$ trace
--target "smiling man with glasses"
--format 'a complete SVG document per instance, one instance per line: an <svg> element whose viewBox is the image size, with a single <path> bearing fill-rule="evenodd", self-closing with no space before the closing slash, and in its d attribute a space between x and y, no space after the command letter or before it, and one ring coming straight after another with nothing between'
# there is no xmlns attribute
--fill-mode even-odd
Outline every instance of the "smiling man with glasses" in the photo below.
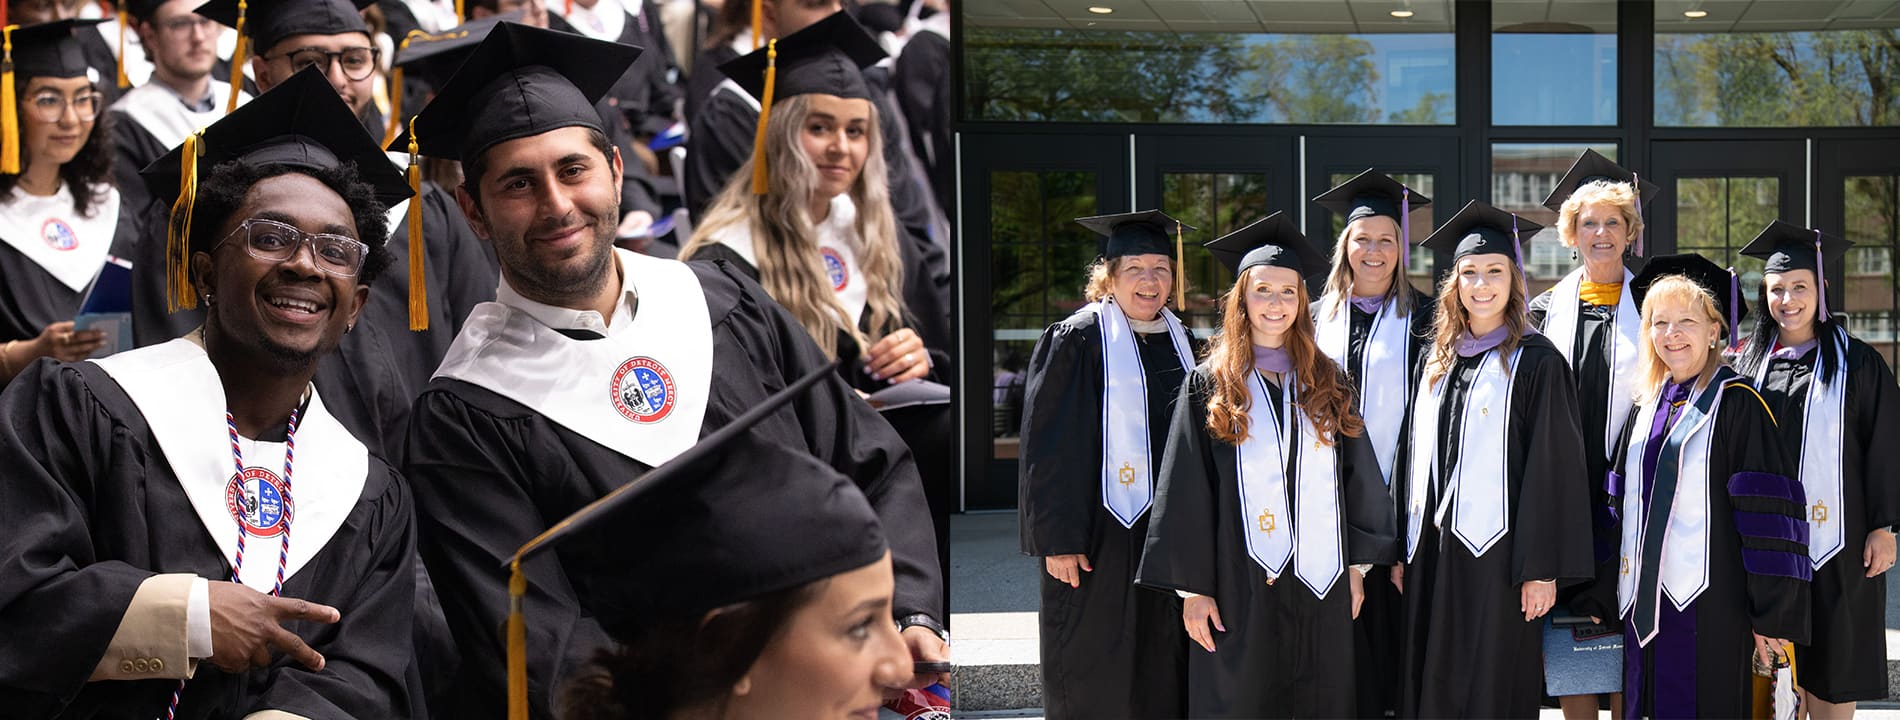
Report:
<svg viewBox="0 0 1900 720"><path fill-rule="evenodd" d="M215 21L193 12L200 0L125 0L132 27L154 68L149 82L131 90L110 108L116 157L114 174L129 209L142 210L149 198L138 175L140 170L184 140L185 136L224 117L230 84L212 77L219 60L216 47L221 28ZM241 94L240 103L249 99L249 94Z"/></svg>

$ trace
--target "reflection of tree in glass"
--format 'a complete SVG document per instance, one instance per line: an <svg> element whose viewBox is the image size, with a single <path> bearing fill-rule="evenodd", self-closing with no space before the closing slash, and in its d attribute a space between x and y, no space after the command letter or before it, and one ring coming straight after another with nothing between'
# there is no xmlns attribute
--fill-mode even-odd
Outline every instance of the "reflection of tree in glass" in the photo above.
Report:
<svg viewBox="0 0 1900 720"><path fill-rule="evenodd" d="M1078 307L1087 264L1095 253L1095 234L1073 223L1073 218L1097 214L1095 191L1096 175L1082 172L1000 172L991 174L992 313L996 326L1040 329Z"/></svg>
<svg viewBox="0 0 1900 720"><path fill-rule="evenodd" d="M1372 43L1358 37L1343 35L1286 36L1250 47L1249 58L1260 71L1249 80L1255 95L1265 95L1282 121L1296 123L1357 123L1376 122L1381 112L1370 104L1380 75L1372 59Z"/></svg>
<svg viewBox="0 0 1900 720"><path fill-rule="evenodd" d="M1184 272L1187 284L1186 311L1183 321L1189 328L1211 331L1218 328L1218 299L1233 284L1233 276L1210 253L1193 247L1236 230L1268 215L1265 175L1240 173L1220 174L1169 173L1163 175L1163 211L1200 230L1186 237Z"/></svg>
<svg viewBox="0 0 1900 720"><path fill-rule="evenodd" d="M1656 38L1656 119L1660 126L1900 126L1900 98L1892 81L1900 77L1900 29L1779 33L1659 34Z"/></svg>

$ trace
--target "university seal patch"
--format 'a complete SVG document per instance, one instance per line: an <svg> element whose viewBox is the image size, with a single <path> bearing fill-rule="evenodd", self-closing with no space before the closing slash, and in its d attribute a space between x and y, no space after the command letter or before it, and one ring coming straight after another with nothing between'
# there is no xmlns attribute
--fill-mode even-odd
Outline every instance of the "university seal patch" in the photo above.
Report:
<svg viewBox="0 0 1900 720"><path fill-rule="evenodd" d="M62 251L69 251L75 249L79 243L75 232L65 221L55 218L49 218L43 224L41 230L42 240L51 248Z"/></svg>
<svg viewBox="0 0 1900 720"><path fill-rule="evenodd" d="M621 364L613 375L610 389L615 409L625 418L636 423L653 423L664 419L676 404L676 388L672 376L664 366L652 358L643 356L628 359Z"/></svg>
<svg viewBox="0 0 1900 720"><path fill-rule="evenodd" d="M269 537L281 535L287 530L294 510L290 502L283 481L271 471L257 467L250 467L228 481L225 493L226 509L246 534L256 537Z"/></svg>

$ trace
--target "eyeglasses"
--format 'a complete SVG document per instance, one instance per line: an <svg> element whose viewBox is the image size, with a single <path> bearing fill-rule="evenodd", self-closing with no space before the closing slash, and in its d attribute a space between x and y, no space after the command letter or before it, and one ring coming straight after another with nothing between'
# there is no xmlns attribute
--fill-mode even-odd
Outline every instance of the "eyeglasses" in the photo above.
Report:
<svg viewBox="0 0 1900 720"><path fill-rule="evenodd" d="M43 92L30 97L29 110L37 120L49 123L57 123L63 118L68 107L72 109L78 120L84 122L93 120L97 117L100 101L97 93L88 88L69 98L54 91Z"/></svg>
<svg viewBox="0 0 1900 720"><path fill-rule="evenodd" d="M213 251L242 234L246 237L244 247L251 257L273 263L287 262L306 244L311 246L318 270L331 275L346 278L356 276L365 263L369 249L367 245L355 239L340 235L323 233L307 233L284 223L261 218L251 218L244 221L230 234L213 247Z"/></svg>
<svg viewBox="0 0 1900 720"><path fill-rule="evenodd" d="M157 23L157 27L163 32L172 36L186 36L202 30L209 29L216 25L215 21L197 14L191 14L173 18Z"/></svg>
<svg viewBox="0 0 1900 720"><path fill-rule="evenodd" d="M377 68L380 50L368 47L355 47L337 51L326 51L319 48L307 48L286 52L274 58L266 57L267 60L288 59L294 71L301 71L308 67L320 66L326 73L332 62L339 63L346 77L351 80L360 81L366 79Z"/></svg>

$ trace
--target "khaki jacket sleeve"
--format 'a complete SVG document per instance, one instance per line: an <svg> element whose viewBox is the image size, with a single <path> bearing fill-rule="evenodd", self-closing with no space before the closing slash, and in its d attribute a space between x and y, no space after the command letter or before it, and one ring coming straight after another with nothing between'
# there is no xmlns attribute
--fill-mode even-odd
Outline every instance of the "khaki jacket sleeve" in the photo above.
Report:
<svg viewBox="0 0 1900 720"><path fill-rule="evenodd" d="M184 679L194 674L197 661L189 658L187 611L190 589L196 577L190 573L152 575L140 584L104 654L88 681L119 680Z"/></svg>

